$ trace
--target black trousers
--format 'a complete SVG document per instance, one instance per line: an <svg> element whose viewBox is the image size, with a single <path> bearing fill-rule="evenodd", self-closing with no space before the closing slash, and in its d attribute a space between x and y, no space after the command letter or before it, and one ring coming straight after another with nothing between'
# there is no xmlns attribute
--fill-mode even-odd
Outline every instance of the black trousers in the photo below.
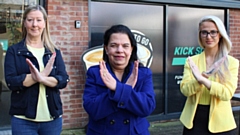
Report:
<svg viewBox="0 0 240 135"><path fill-rule="evenodd" d="M218 133L211 133L208 129L208 124L209 116L210 106L208 105L198 105L197 108L193 123L193 128L191 129L187 129L185 126L183 129L183 135L237 135L237 129L232 130L224 132Z"/></svg>

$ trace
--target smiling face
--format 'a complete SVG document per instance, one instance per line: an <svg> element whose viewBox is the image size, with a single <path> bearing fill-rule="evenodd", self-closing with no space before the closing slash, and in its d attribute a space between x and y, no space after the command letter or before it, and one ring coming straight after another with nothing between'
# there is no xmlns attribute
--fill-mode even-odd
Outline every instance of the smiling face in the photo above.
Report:
<svg viewBox="0 0 240 135"><path fill-rule="evenodd" d="M221 37L221 36L218 31L218 29L214 22L210 21L205 21L201 23L200 28L200 35L201 41L205 49L209 49L218 48L219 41Z"/></svg>
<svg viewBox="0 0 240 135"><path fill-rule="evenodd" d="M28 13L24 22L24 26L25 26L27 32L27 36L36 38L37 37L41 37L43 31L45 27L45 20L44 20L42 12L41 12L38 10L34 11L32 11Z"/></svg>
<svg viewBox="0 0 240 135"><path fill-rule="evenodd" d="M131 43L127 34L121 33L113 33L110 37L109 41L107 45L105 45L106 54L108 55L109 61L110 64L113 69L120 70L124 70L126 66L127 66L132 53L133 47L132 48Z"/></svg>

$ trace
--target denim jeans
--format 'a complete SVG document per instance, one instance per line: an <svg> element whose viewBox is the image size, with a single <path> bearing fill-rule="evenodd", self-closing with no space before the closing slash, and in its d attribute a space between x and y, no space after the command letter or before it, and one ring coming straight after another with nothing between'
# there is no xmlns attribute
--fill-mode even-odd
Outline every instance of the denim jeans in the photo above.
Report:
<svg viewBox="0 0 240 135"><path fill-rule="evenodd" d="M60 135L62 130L62 117L60 117L52 121L46 122L35 122L22 119L17 118L13 116L12 116L11 120L12 130L12 135Z"/></svg>

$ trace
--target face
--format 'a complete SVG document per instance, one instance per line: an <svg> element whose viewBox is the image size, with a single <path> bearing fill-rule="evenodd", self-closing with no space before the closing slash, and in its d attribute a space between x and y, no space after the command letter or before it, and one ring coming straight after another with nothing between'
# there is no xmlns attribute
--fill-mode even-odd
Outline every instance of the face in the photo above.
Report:
<svg viewBox="0 0 240 135"><path fill-rule="evenodd" d="M106 53L108 56L110 65L115 69L125 69L125 68L127 65L131 56L133 48L132 49L131 43L129 39L127 34L121 33L115 33L111 35L107 46L105 46Z"/></svg>
<svg viewBox="0 0 240 135"><path fill-rule="evenodd" d="M41 12L37 10L35 11L33 11L29 12L27 16L26 15L26 20L24 21L24 25L26 29L27 33L27 36L36 37L41 37L41 35L45 27L45 22L42 12Z"/></svg>
<svg viewBox="0 0 240 135"><path fill-rule="evenodd" d="M217 27L214 22L208 21L204 21L206 22L202 22L202 24L200 26L200 36L202 43L205 48L205 49L218 48L218 44L221 37L221 36L218 31Z"/></svg>

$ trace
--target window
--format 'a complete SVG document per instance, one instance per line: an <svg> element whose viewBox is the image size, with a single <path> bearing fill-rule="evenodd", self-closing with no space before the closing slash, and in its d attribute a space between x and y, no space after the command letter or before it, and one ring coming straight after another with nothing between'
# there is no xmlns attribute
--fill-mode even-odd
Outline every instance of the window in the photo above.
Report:
<svg viewBox="0 0 240 135"><path fill-rule="evenodd" d="M4 76L4 67L3 67L5 56L5 52L8 48L10 46L20 41L22 37L21 36L21 25L22 17L24 10L28 5L39 4L39 0L2 0L0 3L0 54L0 109L1 107L0 116L0 129L3 128L10 127L10 115L8 114L9 110L10 102L10 96L11 92L8 89L5 83Z"/></svg>

